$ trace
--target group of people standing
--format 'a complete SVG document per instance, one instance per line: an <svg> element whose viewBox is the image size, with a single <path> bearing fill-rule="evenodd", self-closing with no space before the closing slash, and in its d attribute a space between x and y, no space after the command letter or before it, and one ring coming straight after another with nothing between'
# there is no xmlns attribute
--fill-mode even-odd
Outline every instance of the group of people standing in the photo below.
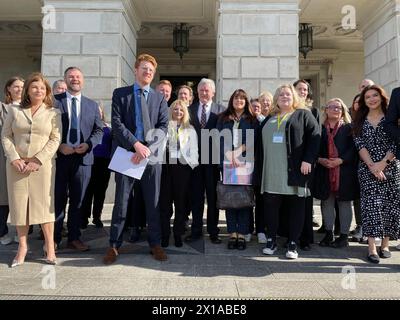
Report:
<svg viewBox="0 0 400 320"><path fill-rule="evenodd" d="M207 196L207 231L213 244L221 244L216 184L225 177L225 167L238 168L249 163L254 169L251 182L255 190L256 206L225 210L229 236L228 249L245 250L249 234L256 232L259 243L266 244L262 251L266 255L276 254L278 234L287 237L286 258L298 258L298 247L309 251L313 242L313 198L320 199L325 235L319 245L340 248L346 246L352 219L352 201L360 199L361 219L356 217L368 242L368 261L375 263L390 257L389 240L398 238L400 219L400 131L400 89L394 90L389 105L387 95L379 85L367 83L353 104L351 112L340 98L331 98L321 110L313 106L310 84L304 80L279 86L274 95L266 91L252 100L243 89L233 91L227 107L213 102L215 83L210 79L202 79L197 87L198 101L193 102L193 90L187 86L180 86L177 100L167 105L173 89L169 81L161 81L155 90L150 87L157 67L156 58L142 53L135 62L135 84L115 89L112 98L111 128L104 120L104 114L96 102L82 95L84 80L82 71L75 66L65 70L64 83L55 84L53 90L62 92L54 95L47 81L41 73L32 74L27 80L12 78L6 85L6 101L1 105L0 122L2 134L0 173L7 177L7 185L1 185L0 200L0 240L6 242L8 211L11 217L11 224L16 225L19 241L18 251L11 264L12 268L23 264L28 250L27 238L30 225L40 224L45 242L43 248L47 263L56 264L56 250L60 247L66 207L68 201L68 248L80 251L89 251L89 246L81 241L80 229L86 228L93 204L93 223L99 228L104 227L100 217L110 173L107 168L112 154L118 146L133 152L131 160L135 165L146 159L150 160L140 180L115 172L116 191L110 231L110 245L103 259L104 264L116 262L122 244L124 228L130 215L140 213L130 211L130 202L140 194L140 207L146 217L147 235L151 253L156 260L168 260L164 248L168 247L171 233L170 221L174 212L173 237L176 248L203 237L203 213ZM340 236L335 240L333 232L336 215L340 221ZM191 232L183 239L190 212L192 216ZM379 249L374 245L377 237L383 239ZM212 135L214 131L229 133L229 139L224 135Z"/></svg>

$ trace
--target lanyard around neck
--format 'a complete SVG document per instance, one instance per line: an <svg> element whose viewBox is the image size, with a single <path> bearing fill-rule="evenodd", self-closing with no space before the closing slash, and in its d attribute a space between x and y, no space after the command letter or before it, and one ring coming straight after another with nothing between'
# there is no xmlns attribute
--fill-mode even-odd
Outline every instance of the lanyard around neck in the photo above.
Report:
<svg viewBox="0 0 400 320"><path fill-rule="evenodd" d="M282 123L288 115L288 113L287 113L281 118L280 119L280 114L278 114L277 119L277 126L278 130L279 130Z"/></svg>

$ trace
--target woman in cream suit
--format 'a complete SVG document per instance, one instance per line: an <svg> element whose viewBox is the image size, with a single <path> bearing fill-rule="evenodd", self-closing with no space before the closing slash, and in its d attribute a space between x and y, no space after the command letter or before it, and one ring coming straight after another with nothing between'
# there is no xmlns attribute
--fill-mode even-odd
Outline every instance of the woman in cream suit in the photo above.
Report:
<svg viewBox="0 0 400 320"><path fill-rule="evenodd" d="M167 141L166 163L163 165L162 172L160 197L161 219L162 236L161 243L162 247L168 247L169 243L170 229L170 220L173 213L173 203L175 207L175 216L173 229L175 245L177 247L182 247L182 236L185 231L185 222L187 218L188 205L189 201L192 170L197 166L199 157L197 135L194 129L190 124L187 102L183 100L176 100L171 105L169 109L169 119Z"/></svg>
<svg viewBox="0 0 400 320"><path fill-rule="evenodd" d="M2 130L2 142L7 160L7 182L11 224L16 225L19 239L18 251L11 265L13 267L23 264L28 250L27 239L29 225L40 224L44 233L45 241L44 249L47 254L46 262L50 264L56 264L56 259L53 238L55 216L54 211L54 201L55 155L60 143L61 120L59 112L53 108L52 101L51 89L46 79L39 73L34 73L29 77L24 86L21 105L10 109Z"/></svg>

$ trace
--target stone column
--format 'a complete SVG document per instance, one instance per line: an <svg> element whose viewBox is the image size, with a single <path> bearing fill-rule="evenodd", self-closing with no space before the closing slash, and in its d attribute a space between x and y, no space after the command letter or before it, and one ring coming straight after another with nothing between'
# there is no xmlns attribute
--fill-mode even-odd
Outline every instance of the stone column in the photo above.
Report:
<svg viewBox="0 0 400 320"><path fill-rule="evenodd" d="M392 0L383 2L382 6L377 8L371 15L362 28L364 40L365 74L365 77L371 79L378 84L384 87L389 96L393 88L400 86L400 0Z"/></svg>
<svg viewBox="0 0 400 320"><path fill-rule="evenodd" d="M297 0L277 1L273 0L253 1L220 0L217 5L219 5L217 47L217 99L226 104L235 89L242 88L252 97L257 97L263 90L270 90L273 95L278 85L285 83L291 83L298 78L299 70L298 47L298 17L299 9Z"/></svg>
<svg viewBox="0 0 400 320"><path fill-rule="evenodd" d="M111 100L113 90L120 86L133 83L134 77L133 69L136 56L136 47L137 31L140 25L139 19L134 15L135 11L131 6L131 1L127 0L88 1L82 0L65 1L57 0L45 0L44 5L50 13L54 7L55 13L55 25L51 29L51 23L44 25L43 36L42 61L42 71L50 81L62 78L64 70L70 66L76 66L82 69L85 79L83 94L95 100L104 104L106 116L110 121Z"/></svg>

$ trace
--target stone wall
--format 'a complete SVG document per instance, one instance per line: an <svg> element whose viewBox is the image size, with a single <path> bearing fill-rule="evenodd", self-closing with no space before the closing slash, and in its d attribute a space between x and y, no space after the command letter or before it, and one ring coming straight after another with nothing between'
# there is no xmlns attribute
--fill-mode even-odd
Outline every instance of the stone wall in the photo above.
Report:
<svg viewBox="0 0 400 320"><path fill-rule="evenodd" d="M136 55L136 31L124 7L124 1L106 1L100 2L90 1L69 2L65 1L48 0L45 4L54 6L56 10L56 29L44 30L43 35L42 62L42 72L52 81L62 78L64 70L70 66L76 66L82 69L85 79L83 94L104 104L106 116L110 120L112 91L116 88L133 82L134 76L132 71Z"/></svg>
<svg viewBox="0 0 400 320"><path fill-rule="evenodd" d="M224 103L228 101L230 96L235 89L240 88L244 89L250 96L254 97L264 90L274 91L276 87L283 83L293 82L298 76L299 69L298 54L298 1L287 1L283 3L268 1L251 2L241 1L231 1L220 1L217 48L217 87Z"/></svg>
<svg viewBox="0 0 400 320"><path fill-rule="evenodd" d="M396 0L384 2L381 7L377 9L376 13L369 23L364 28L364 45L365 67L365 76L371 79L384 87L389 95L392 89L400 85L400 65L399 61L400 57L399 53L400 29L400 7L396 5Z"/></svg>

